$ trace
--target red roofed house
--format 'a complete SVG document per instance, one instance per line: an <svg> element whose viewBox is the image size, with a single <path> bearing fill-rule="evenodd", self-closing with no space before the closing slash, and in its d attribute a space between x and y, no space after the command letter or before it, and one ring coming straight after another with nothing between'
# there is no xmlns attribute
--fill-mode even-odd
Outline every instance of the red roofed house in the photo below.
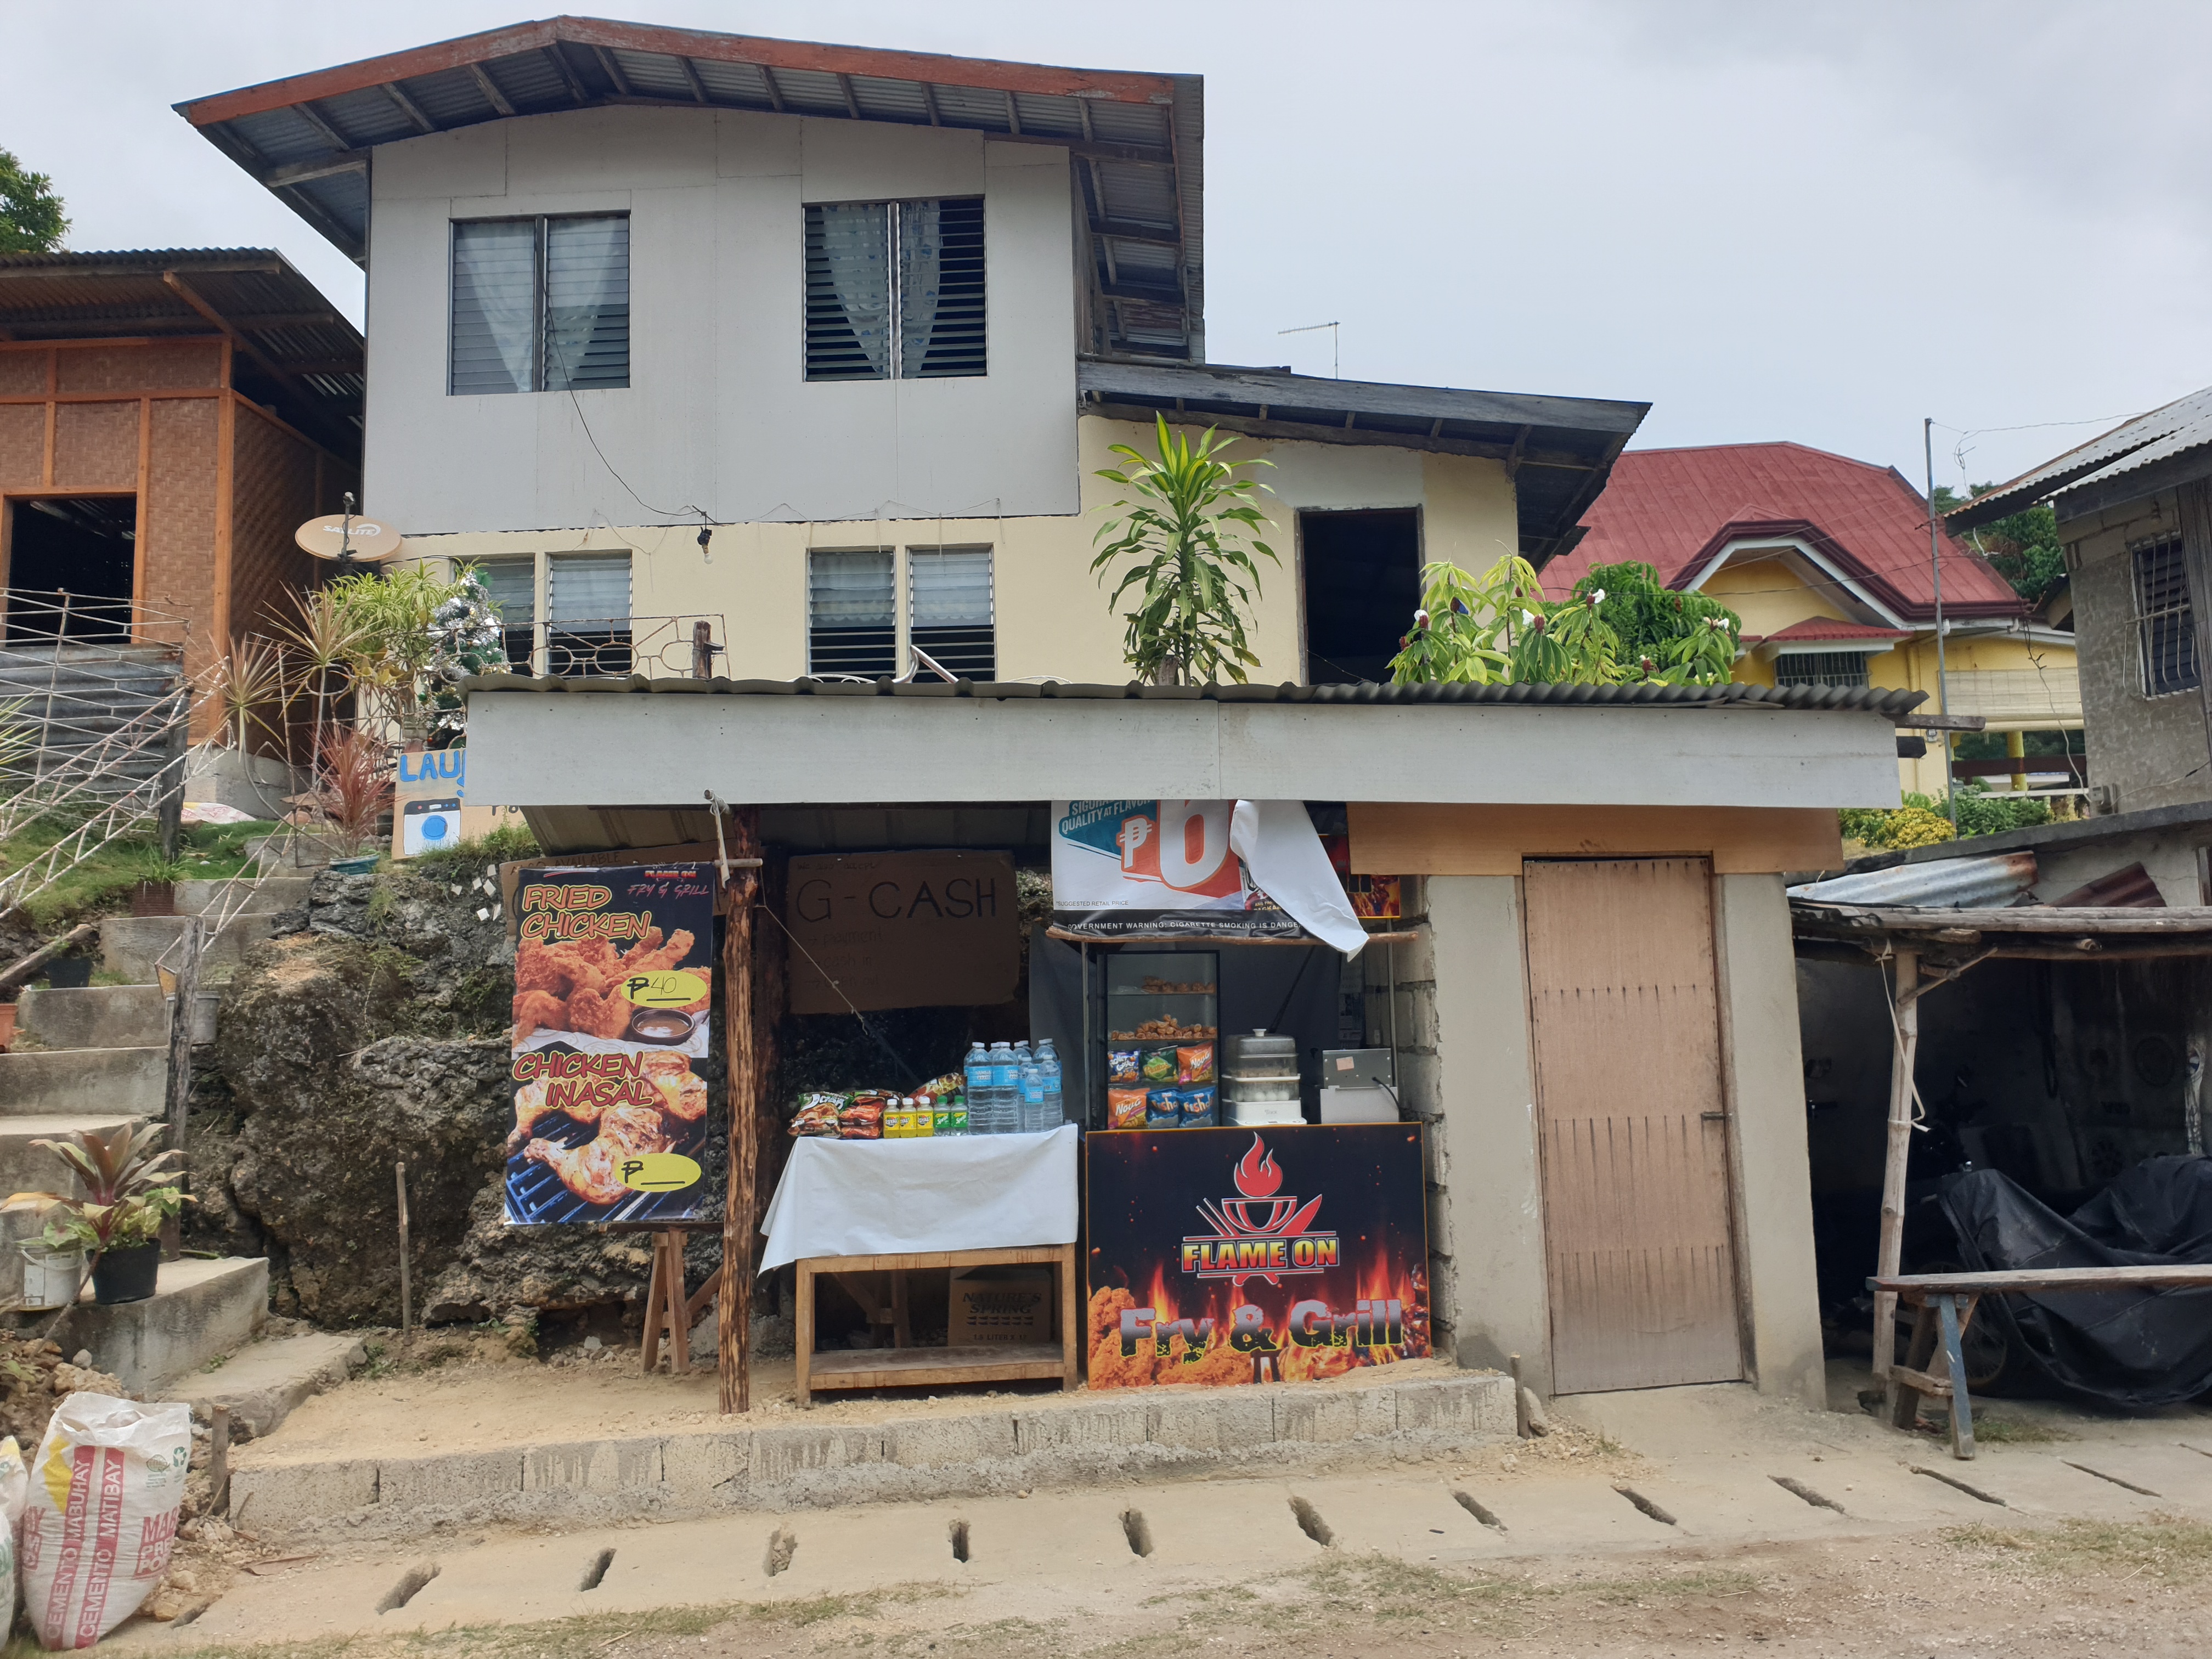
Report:
<svg viewBox="0 0 2212 1659"><path fill-rule="evenodd" d="M1593 566L1635 560L1652 564L1668 586L1719 599L1742 617L1744 652L1735 666L1737 680L1765 684L1868 685L1929 691L1930 712L1937 707L1935 598L1925 498L1895 471L1785 441L1626 452L1616 461L1608 485L1582 519L1586 533L1573 549L1541 567L1547 592L1561 597ZM2083 724L2073 635L2037 621L2005 580L1966 543L1945 534L1941 552L1949 714L1984 715L1994 732L2076 730ZM1899 764L1905 790L1942 792L1941 750Z"/></svg>

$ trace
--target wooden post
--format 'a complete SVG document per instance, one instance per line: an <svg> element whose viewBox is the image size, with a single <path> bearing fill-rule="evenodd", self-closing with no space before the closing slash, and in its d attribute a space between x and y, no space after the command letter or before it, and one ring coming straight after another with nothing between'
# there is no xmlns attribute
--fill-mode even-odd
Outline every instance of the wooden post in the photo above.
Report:
<svg viewBox="0 0 2212 1659"><path fill-rule="evenodd" d="M165 737L158 807L158 821L161 857L166 862L174 862L179 857L189 741L190 693L188 687L178 693ZM136 562L142 568L146 562L143 553ZM137 545L145 547L143 538Z"/></svg>
<svg viewBox="0 0 2212 1659"><path fill-rule="evenodd" d="M404 1159L395 1164L402 1313L401 1333L403 1346L407 1342L411 1328L411 1273L410 1237L410 1219Z"/></svg>
<svg viewBox="0 0 2212 1659"><path fill-rule="evenodd" d="M210 1407L210 1446L209 1470L210 1511L220 1517L228 1510L230 1408L227 1405L216 1404Z"/></svg>
<svg viewBox="0 0 2212 1659"><path fill-rule="evenodd" d="M749 1334L754 1269L758 1134L756 1118L758 1094L753 996L753 910L759 888L757 866L732 871L728 885L723 959L729 1141L718 1336L720 1413L726 1415L749 1411ZM738 808L732 812L731 855L751 860L760 858L757 808Z"/></svg>
<svg viewBox="0 0 2212 1659"><path fill-rule="evenodd" d="M1895 951L1893 1004L1896 1030L1893 1046L1893 1065L1886 1163L1881 1215L1877 1274L1892 1278L1899 1272L1906 1178L1911 1139L1914 1069L1917 1059L1918 979L1917 951L1901 949ZM1893 1291L1875 1293L1873 1367L1875 1378L1887 1382L1893 1365L1897 1297Z"/></svg>
<svg viewBox="0 0 2212 1659"><path fill-rule="evenodd" d="M187 916L181 938L182 955L176 975L175 1000L171 1010L168 1038L167 1092L165 1105L167 1148L182 1153L186 1146L189 1097L191 1085L191 1027L195 1011L202 939L202 917ZM173 1219L162 1226L163 1259L176 1261L180 1247L180 1224Z"/></svg>

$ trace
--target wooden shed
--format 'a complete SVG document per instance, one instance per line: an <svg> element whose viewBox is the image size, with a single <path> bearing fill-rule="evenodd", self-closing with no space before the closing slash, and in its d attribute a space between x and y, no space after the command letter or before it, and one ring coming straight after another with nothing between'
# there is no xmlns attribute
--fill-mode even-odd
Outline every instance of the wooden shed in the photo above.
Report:
<svg viewBox="0 0 2212 1659"><path fill-rule="evenodd" d="M270 629L292 615L288 593L312 583L311 561L294 545L295 527L358 491L364 375L362 337L325 297L275 251L240 248L0 256L0 562L10 645L55 637L182 646L187 676L202 678L233 637ZM220 718L210 704L199 723Z"/></svg>

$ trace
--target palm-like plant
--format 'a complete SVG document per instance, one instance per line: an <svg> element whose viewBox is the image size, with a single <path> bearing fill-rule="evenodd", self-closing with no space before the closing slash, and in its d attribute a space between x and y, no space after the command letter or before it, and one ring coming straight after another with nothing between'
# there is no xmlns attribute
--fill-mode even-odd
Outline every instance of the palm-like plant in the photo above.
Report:
<svg viewBox="0 0 2212 1659"><path fill-rule="evenodd" d="M299 621L280 625L282 633L297 651L303 689L315 700L311 753L321 755L326 712L337 690L331 681L368 642L367 626L340 605L337 593L327 587L295 592L293 597Z"/></svg>
<svg viewBox="0 0 2212 1659"><path fill-rule="evenodd" d="M1210 428L1195 441L1170 428L1163 416L1157 417L1157 457L1147 457L1127 445L1111 446L1124 464L1097 476L1139 493L1113 504L1128 516L1103 524L1095 539L1105 543L1091 567L1099 574L1126 556L1138 561L1122 574L1109 604L1118 606L1126 592L1136 589L1137 608L1125 614L1125 657L1140 678L1165 684L1244 680L1260 659L1249 649L1245 611L1261 591L1255 553L1280 562L1258 535L1267 522L1254 501L1260 485L1242 470L1270 462L1224 460L1221 452L1231 442Z"/></svg>
<svg viewBox="0 0 2212 1659"><path fill-rule="evenodd" d="M274 642L258 635L233 638L224 656L216 664L212 690L222 711L225 731L234 746L242 754L247 750L252 727L258 726L281 744L283 734L270 724L263 710L285 701L286 684L282 651Z"/></svg>
<svg viewBox="0 0 2212 1659"><path fill-rule="evenodd" d="M389 747L357 725L335 725L321 737L314 790L307 800L343 841L349 852L357 850L372 838L379 817L391 808L395 793Z"/></svg>

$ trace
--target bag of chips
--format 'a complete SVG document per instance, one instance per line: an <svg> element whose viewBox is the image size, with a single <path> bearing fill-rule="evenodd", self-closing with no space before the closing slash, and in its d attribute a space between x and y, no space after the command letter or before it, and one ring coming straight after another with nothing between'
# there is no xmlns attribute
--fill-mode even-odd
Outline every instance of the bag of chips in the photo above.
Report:
<svg viewBox="0 0 2212 1659"><path fill-rule="evenodd" d="M1173 1089L1155 1088L1150 1091L1147 1105L1147 1127L1153 1128L1181 1127L1182 1097L1180 1091Z"/></svg>
<svg viewBox="0 0 2212 1659"><path fill-rule="evenodd" d="M1109 1127L1115 1129L1143 1128L1146 1127L1148 1099L1148 1091L1141 1087L1109 1089Z"/></svg>
<svg viewBox="0 0 2212 1659"><path fill-rule="evenodd" d="M791 1133L795 1136L817 1136L836 1137L840 1133L840 1109L845 1103L845 1096L824 1092L814 1092L802 1096L792 1121Z"/></svg>
<svg viewBox="0 0 2212 1659"><path fill-rule="evenodd" d="M1108 1051L1108 1079L1109 1085L1128 1085L1137 1084L1140 1079L1140 1052L1134 1048L1117 1048Z"/></svg>
<svg viewBox="0 0 2212 1659"><path fill-rule="evenodd" d="M1182 1085L1209 1085L1214 1081L1214 1049L1211 1043L1176 1048L1176 1054L1177 1082Z"/></svg>
<svg viewBox="0 0 2212 1659"><path fill-rule="evenodd" d="M1212 1085L1181 1090L1181 1127L1212 1127L1218 1126L1217 1091Z"/></svg>
<svg viewBox="0 0 2212 1659"><path fill-rule="evenodd" d="M853 1095L839 1111L839 1135L846 1139L882 1139L884 1115L890 1103L890 1097L879 1093L868 1092Z"/></svg>
<svg viewBox="0 0 2212 1659"><path fill-rule="evenodd" d="M1168 1048L1144 1051L1141 1064L1141 1078L1147 1085L1168 1085L1175 1082L1175 1052Z"/></svg>

